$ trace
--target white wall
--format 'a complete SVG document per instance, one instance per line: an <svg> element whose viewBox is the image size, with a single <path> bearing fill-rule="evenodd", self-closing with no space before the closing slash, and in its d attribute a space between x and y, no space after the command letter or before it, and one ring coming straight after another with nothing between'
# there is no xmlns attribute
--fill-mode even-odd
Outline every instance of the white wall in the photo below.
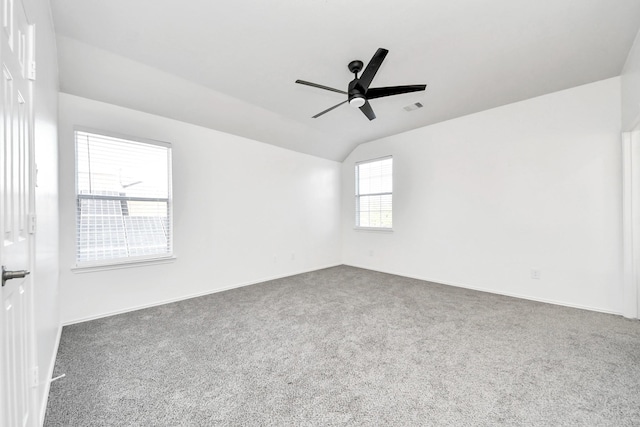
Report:
<svg viewBox="0 0 640 427"><path fill-rule="evenodd" d="M482 112L361 145L343 162L343 263L448 284L603 311L620 313L622 300L621 265L621 207L620 78L614 78ZM354 230L354 162L388 155L394 155L394 232L367 232ZM531 279L531 268L541 270L541 280Z"/></svg>
<svg viewBox="0 0 640 427"><path fill-rule="evenodd" d="M628 55L622 74L622 130L629 131L640 126L640 32L638 32L633 46Z"/></svg>
<svg viewBox="0 0 640 427"><path fill-rule="evenodd" d="M38 225L35 249L35 271L33 271L36 337L37 341L39 376L38 398L41 420L44 415L48 390L48 381L54 365L60 328L59 311L58 267L58 187L57 136L58 76L55 38L49 2L37 0L23 0L29 21L36 26L36 50L37 78L35 82L34 95L35 123L34 122L35 159L38 171L38 181L35 193L36 213Z"/></svg>
<svg viewBox="0 0 640 427"><path fill-rule="evenodd" d="M340 164L217 131L116 106L61 93L59 106L60 176L60 208L62 316L64 324L245 284L340 264ZM98 272L76 273L71 271L75 258L74 146L73 126L80 126L173 143L174 246L177 259L174 263Z"/></svg>

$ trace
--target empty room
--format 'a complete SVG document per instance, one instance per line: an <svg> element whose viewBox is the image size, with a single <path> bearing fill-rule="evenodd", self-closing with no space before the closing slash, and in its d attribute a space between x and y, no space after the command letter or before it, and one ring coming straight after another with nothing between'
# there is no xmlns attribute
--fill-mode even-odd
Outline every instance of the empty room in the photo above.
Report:
<svg viewBox="0 0 640 427"><path fill-rule="evenodd" d="M540 1L524 0L399 1L276 0L194 1L3 0L1 42L3 112L0 184L2 300L0 323L0 426L541 426L640 426L640 9L639 0Z"/></svg>

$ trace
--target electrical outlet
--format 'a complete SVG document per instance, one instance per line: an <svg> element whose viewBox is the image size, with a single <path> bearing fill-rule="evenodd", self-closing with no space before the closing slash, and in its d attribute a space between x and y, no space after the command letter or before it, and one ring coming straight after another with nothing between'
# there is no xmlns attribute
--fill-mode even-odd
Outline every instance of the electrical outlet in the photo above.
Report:
<svg viewBox="0 0 640 427"><path fill-rule="evenodd" d="M292 253L291 256L291 261L294 261L295 259L295 253Z"/></svg>
<svg viewBox="0 0 640 427"><path fill-rule="evenodd" d="M369 251L369 255L371 258L374 254L374 251L372 250Z"/></svg>
<svg viewBox="0 0 640 427"><path fill-rule="evenodd" d="M541 279L541 271L537 269L531 269L531 279L535 279L537 280Z"/></svg>

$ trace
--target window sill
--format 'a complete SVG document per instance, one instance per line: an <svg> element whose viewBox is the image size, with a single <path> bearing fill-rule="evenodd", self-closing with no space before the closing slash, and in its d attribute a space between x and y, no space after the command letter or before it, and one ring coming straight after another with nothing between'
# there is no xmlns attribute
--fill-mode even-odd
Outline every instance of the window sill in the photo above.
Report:
<svg viewBox="0 0 640 427"><path fill-rule="evenodd" d="M75 273L84 273L119 269L141 267L141 266L165 264L174 262L177 258L174 256L160 258L146 259L120 262L112 264L83 265L71 267L71 271Z"/></svg>
<svg viewBox="0 0 640 427"><path fill-rule="evenodd" d="M356 231L375 232L382 232L391 233L393 232L393 228L385 228L365 227L354 227L355 232Z"/></svg>

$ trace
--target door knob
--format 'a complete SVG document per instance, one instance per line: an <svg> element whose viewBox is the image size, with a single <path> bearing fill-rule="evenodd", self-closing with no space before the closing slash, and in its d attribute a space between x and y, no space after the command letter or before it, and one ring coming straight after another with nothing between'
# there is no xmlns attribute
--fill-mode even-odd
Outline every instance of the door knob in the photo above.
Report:
<svg viewBox="0 0 640 427"><path fill-rule="evenodd" d="M2 287L4 287L7 280L9 280L17 278L23 278L29 274L30 274L30 272L26 270L20 270L12 271L6 270L4 266L2 266Z"/></svg>

